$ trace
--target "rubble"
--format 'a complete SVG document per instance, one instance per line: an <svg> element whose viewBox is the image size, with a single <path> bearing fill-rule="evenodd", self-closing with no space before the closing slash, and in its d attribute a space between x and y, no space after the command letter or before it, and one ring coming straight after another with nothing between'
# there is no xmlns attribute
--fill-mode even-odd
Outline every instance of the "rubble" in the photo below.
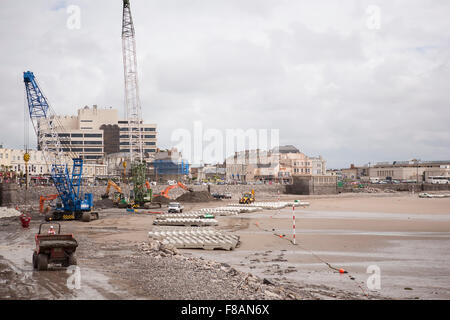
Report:
<svg viewBox="0 0 450 320"><path fill-rule="evenodd" d="M208 279L208 286L213 285L222 288L221 295L228 291L231 295L233 289L234 293L230 298L237 299L279 300L296 300L301 298L293 291L266 279L262 279L252 274L239 271L227 264L203 259L204 258L190 257L182 255L175 247L157 240L153 240L149 242L144 242L138 245L138 250L150 258L156 261L163 260L162 264L166 264L173 259L178 260L179 268L185 272L190 272L190 270L197 270L196 275L201 274L203 279ZM228 290L224 289L231 288Z"/></svg>
<svg viewBox="0 0 450 320"><path fill-rule="evenodd" d="M203 202L218 201L207 191L194 191L192 192L185 193L175 199L177 200L175 201L181 202L194 203L199 202Z"/></svg>

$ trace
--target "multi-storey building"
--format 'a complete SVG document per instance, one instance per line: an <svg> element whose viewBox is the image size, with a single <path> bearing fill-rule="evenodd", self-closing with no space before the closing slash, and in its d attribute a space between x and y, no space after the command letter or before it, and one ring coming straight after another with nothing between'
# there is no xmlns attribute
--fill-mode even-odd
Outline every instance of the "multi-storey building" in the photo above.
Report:
<svg viewBox="0 0 450 320"><path fill-rule="evenodd" d="M293 146L282 146L269 151L253 150L249 150L235 153L235 155L226 159L227 176L227 180L252 181L256 180L269 181L292 182L293 177L297 176L320 175L326 174L326 162L321 156L314 158L310 158Z"/></svg>
<svg viewBox="0 0 450 320"><path fill-rule="evenodd" d="M106 155L122 152L129 153L129 132L128 121L121 120L118 115L118 109L99 109L94 104L93 108L85 107L78 110L77 116L59 116L52 119L55 124L62 146L64 152L73 152L89 162L93 162L102 158ZM141 134L143 137L143 148L147 158L150 157L156 153L157 137L156 124L149 124L141 123ZM38 147L42 151L42 144L47 142L50 150L54 150L54 142L51 141L51 136L48 132L44 121L39 122ZM138 128L133 128L132 135L138 135ZM134 152L139 152L136 148Z"/></svg>
<svg viewBox="0 0 450 320"><path fill-rule="evenodd" d="M419 182L426 182L429 176L443 176L447 175L448 168L450 168L450 160L446 161L429 161L411 160L409 161L396 161L392 163L378 163L369 168L369 172L368 176L371 178L376 178L388 180L391 179L403 181L407 180Z"/></svg>
<svg viewBox="0 0 450 320"><path fill-rule="evenodd" d="M156 124L147 124L141 123L140 127L143 143L143 152L153 156L157 151L156 142L157 144L157 139ZM130 151L129 142L129 126L128 121L124 120L118 121L120 133L120 152L128 153ZM132 128L132 134L136 136L138 132L138 128ZM135 146L135 152L138 152L138 146Z"/></svg>

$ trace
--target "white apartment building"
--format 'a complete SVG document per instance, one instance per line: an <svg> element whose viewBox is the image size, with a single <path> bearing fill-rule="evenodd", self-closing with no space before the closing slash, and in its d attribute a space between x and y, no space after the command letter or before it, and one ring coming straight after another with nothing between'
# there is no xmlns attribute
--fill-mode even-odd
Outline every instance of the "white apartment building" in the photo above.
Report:
<svg viewBox="0 0 450 320"><path fill-rule="evenodd" d="M25 174L26 170L26 164L24 160L25 150L4 148L0 145L0 170L1 176L8 172L14 172L16 175ZM28 163L28 174L32 177L41 177L50 175L51 168L51 164L55 162L55 154L52 153L48 155L47 160L49 162L48 166L43 151L33 150L27 150L30 156L30 160ZM83 176L88 179L91 179L97 176L106 175L107 171L106 165L91 163L85 163L83 166ZM69 164L69 171L71 171L71 162L67 158L65 162ZM57 161L62 163L65 161Z"/></svg>
<svg viewBox="0 0 450 320"><path fill-rule="evenodd" d="M59 116L53 119L56 125L62 146L64 152L71 152L76 154L88 162L94 162L104 158L108 154L123 152L129 152L129 147L128 122L119 118L117 109L99 109L95 104L92 108L86 107L79 109L76 116ZM141 123L141 129L144 146L144 152L149 156L156 154L157 137L156 124L149 124ZM51 145L55 146L46 130L45 120L39 123L39 134L38 143L39 149L42 149L42 143L47 143L52 151ZM138 130L136 127L132 132L137 134Z"/></svg>
<svg viewBox="0 0 450 320"><path fill-rule="evenodd" d="M310 157L309 159L311 163L311 171L312 175L327 175L326 161L321 157L323 156L320 156L316 157Z"/></svg>

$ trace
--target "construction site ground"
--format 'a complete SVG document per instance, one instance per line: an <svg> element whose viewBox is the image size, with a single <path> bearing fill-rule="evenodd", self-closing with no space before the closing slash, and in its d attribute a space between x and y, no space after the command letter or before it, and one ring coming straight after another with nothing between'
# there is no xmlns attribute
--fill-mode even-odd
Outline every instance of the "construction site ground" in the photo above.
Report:
<svg viewBox="0 0 450 320"><path fill-rule="evenodd" d="M296 246L292 242L293 209L270 210L215 218L220 222L215 229L240 235L241 245L233 251L181 249L176 252L164 251L154 252L145 245L157 214L148 213L159 209L145 210L139 214L127 212L123 209L109 208L100 211L100 219L89 223L70 221L60 223L64 233L73 233L79 244L77 253L80 276L79 289L68 286L73 276L63 268L55 267L48 271L33 271L31 260L35 234L43 217L34 211L30 229L22 229L18 217L0 218L0 299L386 299L450 299L450 198L438 199L421 199L409 193L390 194L345 194L330 196L298 196L280 195L281 200L299 199L311 202L309 207L295 208L296 222ZM381 290L371 292L366 285L369 275L367 267L377 265L381 272ZM236 201L236 199L193 204L185 203L185 212L202 208L222 206ZM279 195L273 195L267 198L272 202ZM345 269L348 273L339 274L339 268Z"/></svg>

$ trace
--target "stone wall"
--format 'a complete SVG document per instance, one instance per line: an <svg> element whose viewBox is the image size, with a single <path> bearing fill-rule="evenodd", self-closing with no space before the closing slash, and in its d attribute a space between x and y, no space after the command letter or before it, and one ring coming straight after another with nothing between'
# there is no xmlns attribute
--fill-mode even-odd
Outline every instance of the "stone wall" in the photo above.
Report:
<svg viewBox="0 0 450 320"><path fill-rule="evenodd" d="M15 183L1 183L0 186L0 206L3 207L9 207L17 205L19 200L18 197L18 185Z"/></svg>
<svg viewBox="0 0 450 320"><path fill-rule="evenodd" d="M337 194L337 180L335 176L321 176L299 176L293 178L293 185L286 185L286 193L290 194L309 195Z"/></svg>
<svg viewBox="0 0 450 320"><path fill-rule="evenodd" d="M439 191L443 191L450 190L450 184L437 184L421 183L417 184L411 183L407 183L393 184L387 183L389 184L365 184L363 185L372 188L377 189L384 190L388 189L400 192L412 192L412 191L416 192ZM352 192L356 189L360 189L353 186L347 185L342 188L338 188L339 192Z"/></svg>

